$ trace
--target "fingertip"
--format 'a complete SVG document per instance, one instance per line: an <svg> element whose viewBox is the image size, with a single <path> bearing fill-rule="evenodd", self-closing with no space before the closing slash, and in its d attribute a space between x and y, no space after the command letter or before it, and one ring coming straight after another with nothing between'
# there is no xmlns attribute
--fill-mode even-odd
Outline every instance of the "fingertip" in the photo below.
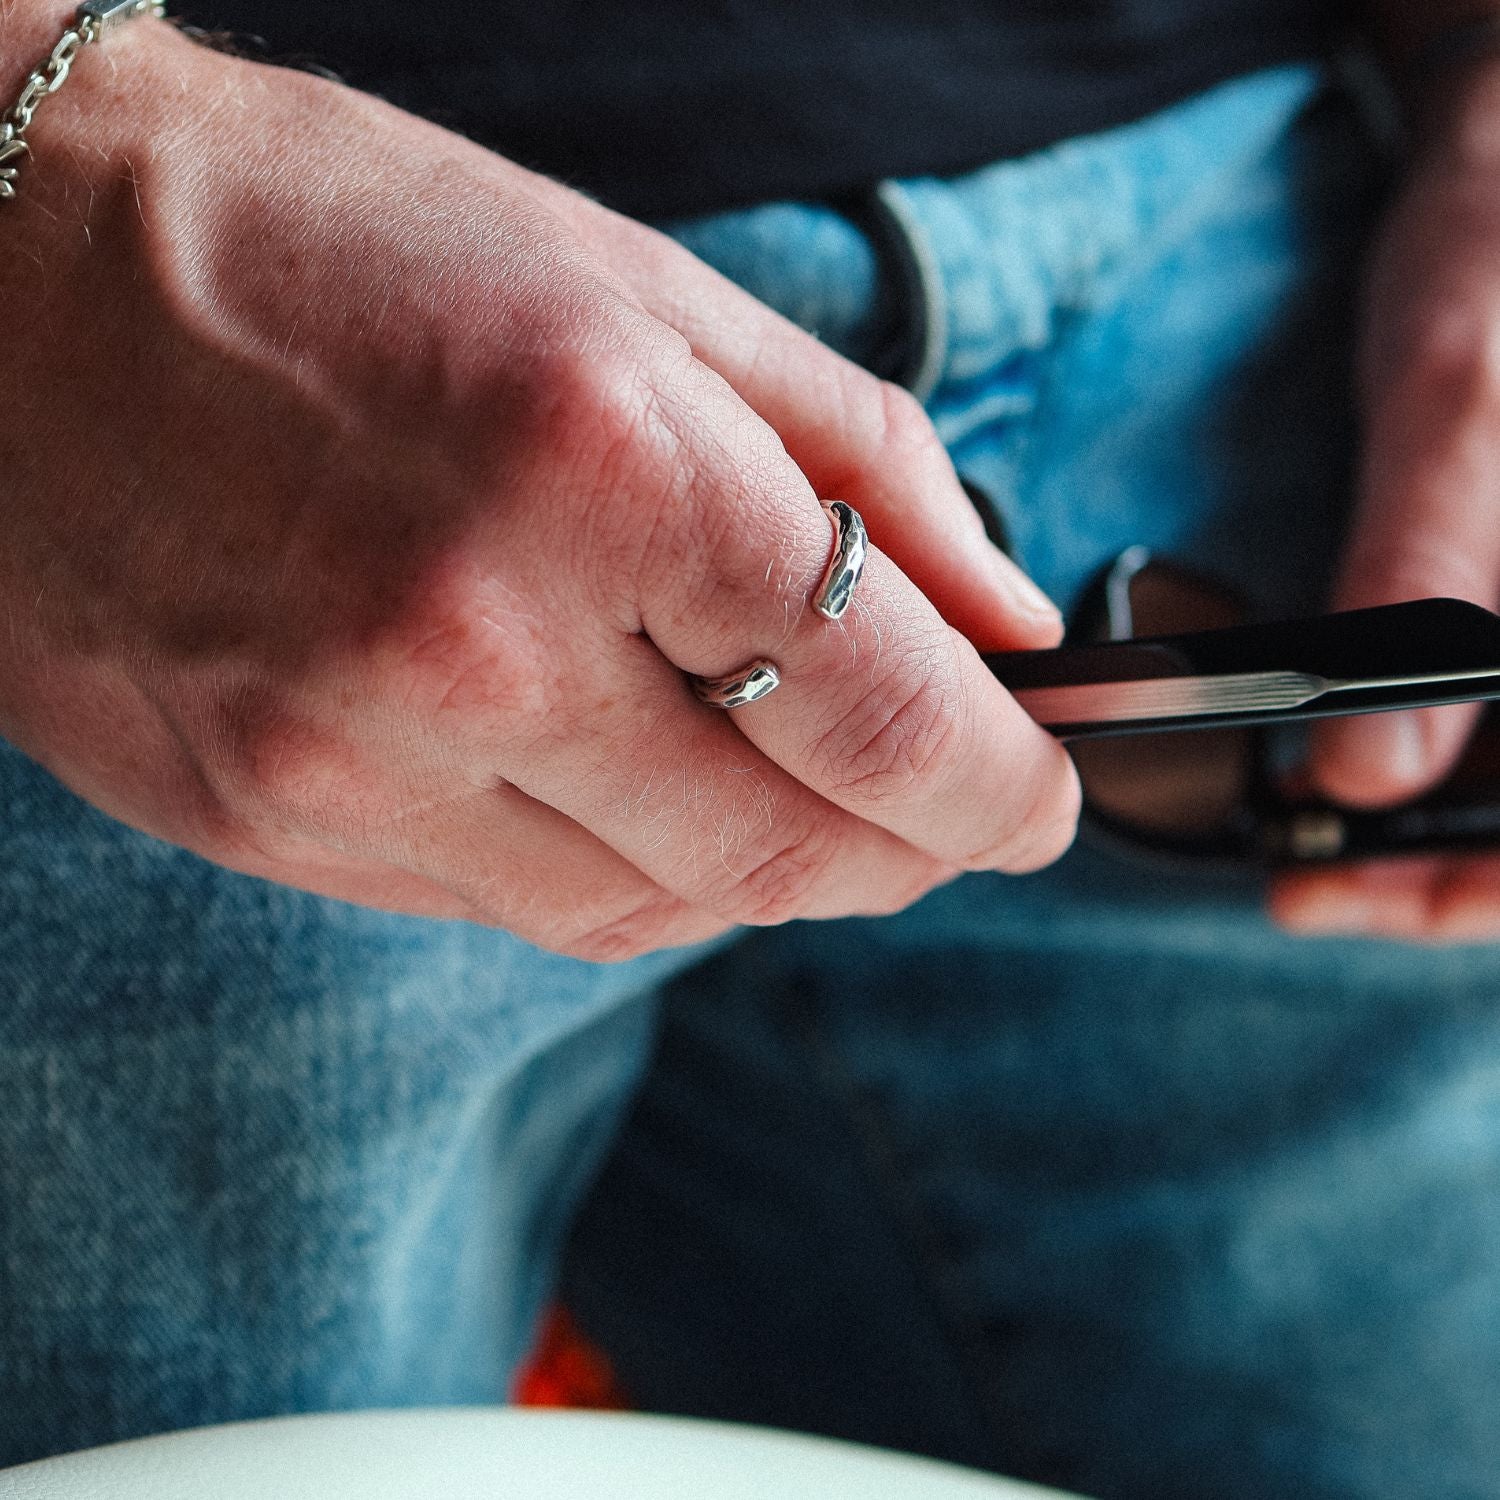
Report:
<svg viewBox="0 0 1500 1500"><path fill-rule="evenodd" d="M1311 766L1315 782L1325 794L1346 805L1376 807L1392 805L1422 794L1446 773L1459 752L1473 715L1467 705L1448 709L1376 714L1332 720L1320 726L1314 745Z"/></svg>
<svg viewBox="0 0 1500 1500"><path fill-rule="evenodd" d="M920 587L947 622L983 650L1043 649L1061 642L1064 626L1058 607L994 539L946 455L938 448L935 461L943 471L914 479L911 494L921 497L917 504L907 495L899 517L893 517L879 495L868 496L872 508L864 516L873 541Z"/></svg>
<svg viewBox="0 0 1500 1500"><path fill-rule="evenodd" d="M1018 565L985 538L977 542L972 553L972 571L975 581L969 617L963 624L949 618L981 651L1048 649L1062 643L1065 625L1058 607Z"/></svg>
<svg viewBox="0 0 1500 1500"><path fill-rule="evenodd" d="M1081 783L1074 763L1061 744L1027 720L1031 733L1041 737L1033 742L1036 758L1032 775L1034 780L1025 815L1004 843L973 863L970 868L991 868L1013 875L1031 874L1053 864L1069 851L1076 839L1083 802Z"/></svg>
<svg viewBox="0 0 1500 1500"><path fill-rule="evenodd" d="M1025 649L1051 649L1061 645L1065 632L1064 623L1060 617L1055 616L1049 619L1022 622L1025 630L1017 630L1018 639L1025 639Z"/></svg>
<svg viewBox="0 0 1500 1500"><path fill-rule="evenodd" d="M982 651L1043 649L1060 643L1065 628L1058 608L1022 570L980 532L948 537L936 551L931 543L925 553L917 551L910 533L889 546L872 530L872 538L918 586L945 621Z"/></svg>
<svg viewBox="0 0 1500 1500"><path fill-rule="evenodd" d="M1332 868L1287 872L1279 876L1269 892L1268 907L1272 919L1288 930L1304 936L1361 937L1417 943L1448 940L1439 933L1436 916L1446 882L1447 864L1438 856L1368 861Z"/></svg>
<svg viewBox="0 0 1500 1500"><path fill-rule="evenodd" d="M1377 914L1368 896L1352 886L1346 877L1321 872L1298 872L1280 877L1272 886L1268 895L1269 915L1276 924L1293 933L1309 936L1355 935L1371 931Z"/></svg>
<svg viewBox="0 0 1500 1500"><path fill-rule="evenodd" d="M1009 611L1023 627L1056 635L1060 640L1063 622L1059 608L1034 580L1006 553L986 538L982 544L986 562Z"/></svg>
<svg viewBox="0 0 1500 1500"><path fill-rule="evenodd" d="M1338 802L1353 806L1381 806L1402 800L1421 786L1426 770L1426 745L1418 727L1407 713L1336 720L1320 727L1315 743L1311 769L1319 789Z"/></svg>

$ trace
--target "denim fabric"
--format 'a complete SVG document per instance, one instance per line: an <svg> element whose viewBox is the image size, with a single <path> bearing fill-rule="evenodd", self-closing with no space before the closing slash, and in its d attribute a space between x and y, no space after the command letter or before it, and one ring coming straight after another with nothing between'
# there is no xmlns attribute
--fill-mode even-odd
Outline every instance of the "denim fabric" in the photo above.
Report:
<svg viewBox="0 0 1500 1500"><path fill-rule="evenodd" d="M644 1064L659 987L675 976L657 1067L577 1238L568 1291L644 1401L841 1431L1072 1482L1101 1496L1492 1496L1499 1492L1500 1288L1500 955L1281 938L1265 924L1248 881L1186 882L1084 849L1036 879L966 879L894 921L794 926L728 948L603 969L547 956L499 933L367 912L230 874L112 823L0 746L0 1464L142 1432L273 1412L501 1398L547 1290L561 1233ZM921 286L922 378L960 466L998 499L1028 564L1060 598L1123 542L1146 541L1235 570L1270 609L1318 591L1346 490L1348 295L1379 172L1348 104L1289 69L1231 86L1151 121L959 181L888 184L878 214L901 232L892 258L850 216L786 205L677 229L684 240L853 355L878 360L906 278Z"/></svg>
<svg viewBox="0 0 1500 1500"><path fill-rule="evenodd" d="M924 1450L1122 1500L1475 1500L1500 1494L1500 950L1289 938L1268 925L1252 879L1182 876L1084 847L1036 878L967 877L897 918L761 933L673 984L651 1077L575 1232L565 1294L644 1405L707 1415L741 1416ZM1350 487L1349 346L1356 275L1380 194L1382 165L1352 100L1296 68L1245 79L1144 123L953 181L886 184L880 195L924 291L928 403L961 471L990 490L1034 575L1063 602L1124 544L1143 542L1235 577L1267 612L1313 605L1325 587ZM870 283L863 255L838 268L849 226L820 209L777 207L675 227L681 238L771 299L810 243L828 269L824 297L798 275L794 311L833 342L860 353L869 317L848 295Z"/></svg>
<svg viewBox="0 0 1500 1500"><path fill-rule="evenodd" d="M503 1400L544 1298L567 1213L605 1144L646 1051L652 986L687 957L668 953L626 967L593 966L545 954L499 932L371 912L236 875L120 826L82 803L8 746L0 750L0 1465L110 1440L215 1421L306 1410Z"/></svg>

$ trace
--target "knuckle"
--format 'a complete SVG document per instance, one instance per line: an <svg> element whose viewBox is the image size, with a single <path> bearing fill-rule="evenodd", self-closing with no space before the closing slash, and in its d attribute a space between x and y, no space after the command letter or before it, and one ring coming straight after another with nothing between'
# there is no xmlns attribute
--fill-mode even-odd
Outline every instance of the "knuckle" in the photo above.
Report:
<svg viewBox="0 0 1500 1500"><path fill-rule="evenodd" d="M815 891L827 880L838 855L828 832L816 826L755 856L749 868L739 874L722 901L702 903L724 911L735 921L754 926L778 925L804 914Z"/></svg>
<svg viewBox="0 0 1500 1500"><path fill-rule="evenodd" d="M536 886L513 872L445 879L446 887L465 904L474 921L515 934L550 951L589 962L616 963L672 946L687 908L681 899L663 890L633 888L621 894L565 890L548 881Z"/></svg>
<svg viewBox="0 0 1500 1500"><path fill-rule="evenodd" d="M178 788L173 839L216 863L231 868L254 871L292 859L303 849L303 841L268 815L264 809L232 806L228 797L200 780Z"/></svg>
<svg viewBox="0 0 1500 1500"><path fill-rule="evenodd" d="M641 315L632 315L613 337L572 342L547 354L537 378L542 395L546 432L542 450L562 460L576 485L583 479L589 491L610 487L643 467L659 467L677 440L659 398L662 388L669 385L691 354L681 336Z"/></svg>
<svg viewBox="0 0 1500 1500"><path fill-rule="evenodd" d="M929 416L919 400L905 388L856 368L848 373L841 393L847 452L862 457L851 459L845 472L836 471L824 476L829 493L862 486L877 467L882 475L900 475L909 481L930 479L935 466L946 470L951 464Z"/></svg>
<svg viewBox="0 0 1500 1500"><path fill-rule="evenodd" d="M702 631L700 646L713 655L741 640L741 625L747 614L780 616L787 629L797 617L817 575L826 558L827 521L819 514L809 523L805 481L783 452L767 453L752 434L741 442L723 427L724 451L683 451L675 494L660 493L651 509L653 525L636 554L635 577L647 618L670 622L670 629Z"/></svg>
<svg viewBox="0 0 1500 1500"><path fill-rule="evenodd" d="M681 902L657 894L621 915L608 916L588 925L582 932L574 932L558 945L558 950L570 956L596 963L617 963L644 956L672 944L671 932L673 920L681 910Z"/></svg>
<svg viewBox="0 0 1500 1500"><path fill-rule="evenodd" d="M613 342L607 346L573 350L559 359L550 374L562 403L562 415L571 425L581 419L594 422L596 435L606 447L633 439L641 426L649 388L642 352ZM579 434L573 430L573 440L576 444Z"/></svg>
<svg viewBox="0 0 1500 1500"><path fill-rule="evenodd" d="M928 413L915 396L905 388L892 382L881 380L878 384L883 432L886 440L884 446L898 455L915 453L926 454L942 447Z"/></svg>
<svg viewBox="0 0 1500 1500"><path fill-rule="evenodd" d="M555 494L570 530L569 549L577 573L609 608L621 592L651 593L698 575L705 555L711 555L713 538L703 534L718 508L708 503L735 473L733 466L715 460L736 438L719 423L711 438L695 429L695 379L690 373L691 351L674 347L680 336L664 328L602 352L556 356L549 376L549 427L536 449L546 460L547 472L537 480Z"/></svg>
<svg viewBox="0 0 1500 1500"><path fill-rule="evenodd" d="M835 794L861 802L897 799L946 776L957 762L968 716L958 682L941 666L938 650L911 649L876 678L871 687L812 747L812 760L824 784Z"/></svg>
<svg viewBox="0 0 1500 1500"><path fill-rule="evenodd" d="M858 434L856 451L871 455L870 464L878 464L882 473L901 475L909 482L929 482L938 471L951 471L951 463L929 415L918 399L908 390L891 382L866 377L868 381L867 418L861 425L869 430Z"/></svg>
<svg viewBox="0 0 1500 1500"><path fill-rule="evenodd" d="M265 819L222 815L213 821L212 858L218 863L237 868L286 864L305 850L305 842L289 831Z"/></svg>
<svg viewBox="0 0 1500 1500"><path fill-rule="evenodd" d="M328 827L349 802L354 782L351 751L342 735L291 709L262 705L253 710L240 710L231 716L225 735L224 804L235 826L261 840L274 837L273 829L290 833Z"/></svg>
<svg viewBox="0 0 1500 1500"><path fill-rule="evenodd" d="M546 723L561 693L558 674L541 669L547 652L545 624L536 605L517 596L503 581L484 572L465 554L428 569L411 609L393 626L380 654L370 663L368 701L391 705L428 731L446 737L481 735L492 745L498 731Z"/></svg>

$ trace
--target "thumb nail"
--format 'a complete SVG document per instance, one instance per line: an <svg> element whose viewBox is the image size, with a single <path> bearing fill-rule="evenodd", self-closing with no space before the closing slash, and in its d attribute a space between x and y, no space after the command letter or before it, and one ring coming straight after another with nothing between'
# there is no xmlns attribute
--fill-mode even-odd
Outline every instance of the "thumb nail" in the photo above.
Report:
<svg viewBox="0 0 1500 1500"><path fill-rule="evenodd" d="M1339 750L1340 756L1371 777L1375 792L1390 786L1401 788L1419 785L1426 776L1429 764L1426 739L1418 722L1407 713L1389 713L1368 716L1341 726Z"/></svg>
<svg viewBox="0 0 1500 1500"><path fill-rule="evenodd" d="M993 575L1018 611L1035 619L1051 623L1060 623L1060 613L1051 600L1024 572L1011 555L1009 530L1000 510L987 490L965 475L959 475L960 483L982 525L983 535L989 545L982 544Z"/></svg>
<svg viewBox="0 0 1500 1500"><path fill-rule="evenodd" d="M1060 622L1060 612L1055 604L1027 574L1005 554L997 549L989 548L989 556L996 579L1016 609L1021 613L1035 619L1050 622Z"/></svg>

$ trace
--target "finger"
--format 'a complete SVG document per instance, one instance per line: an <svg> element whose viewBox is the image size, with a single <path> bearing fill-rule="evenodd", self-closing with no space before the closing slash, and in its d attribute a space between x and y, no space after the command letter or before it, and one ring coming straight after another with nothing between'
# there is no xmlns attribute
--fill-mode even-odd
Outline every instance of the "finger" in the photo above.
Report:
<svg viewBox="0 0 1500 1500"><path fill-rule="evenodd" d="M1058 610L1020 568L988 540L981 520L959 483L954 468L923 409L909 393L846 360L661 234L612 214L608 220L608 252L614 261L630 256L632 288L648 311L688 339L698 360L721 375L776 433L819 497L844 500L861 512L873 541L892 557L953 626L986 651L1054 646L1063 632ZM584 231L598 238L598 225L589 222Z"/></svg>
<svg viewBox="0 0 1500 1500"><path fill-rule="evenodd" d="M312 847L294 856L273 857L241 849L231 855L222 851L193 850L226 869L328 898L397 914L441 920L480 920L480 915L470 904L440 884L391 866Z"/></svg>
<svg viewBox="0 0 1500 1500"><path fill-rule="evenodd" d="M1500 570L1500 532L1494 525L1492 498L1500 485L1500 429L1483 390L1461 364L1404 381L1374 412L1367 444L1364 491L1335 599L1339 608L1351 609L1430 596L1451 596L1494 607ZM1357 805L1379 805L1410 798L1449 771L1475 721L1476 707L1465 705L1416 713L1370 715L1328 722L1315 740L1312 768L1321 787L1338 800Z"/></svg>
<svg viewBox="0 0 1500 1500"><path fill-rule="evenodd" d="M873 541L895 560L953 626L985 650L1044 648L1061 640L1062 622L1057 608L1012 560L990 542L925 411L908 392L835 355L816 340L695 260L676 285L677 305L658 314L688 338L700 360L719 373L777 433L819 497L843 499L861 512ZM710 319L708 288L683 296L692 282L714 277L720 306Z"/></svg>
<svg viewBox="0 0 1500 1500"><path fill-rule="evenodd" d="M480 919L548 949L596 961L615 961L708 940L733 925L720 916L689 906L565 814L503 781L459 801L408 808L362 839L394 864L441 883L468 903Z"/></svg>
<svg viewBox="0 0 1500 1500"><path fill-rule="evenodd" d="M1500 858L1490 856L1432 857L1372 862L1338 869L1291 872L1278 878L1271 891L1271 912L1275 920L1292 931L1308 935L1362 935L1429 943L1493 942L1500 938Z"/></svg>
<svg viewBox="0 0 1500 1500"><path fill-rule="evenodd" d="M436 798L411 795L372 796L368 788L382 784L364 768L349 767L336 784L322 775L316 797L302 796L293 784L262 795L233 849L215 848L215 861L344 899L427 915L462 917L507 931L548 950L595 961L614 961L706 940L728 928L724 918L690 908L568 817L502 782Z"/></svg>
<svg viewBox="0 0 1500 1500"><path fill-rule="evenodd" d="M747 738L828 800L958 868L1027 872L1055 860L1072 842L1079 806L1076 773L1062 747L1035 724L998 685L967 642L937 617L924 597L881 553L873 552L868 563L858 602L838 625L828 625L808 610L788 639L771 649L781 664L782 688L771 698L736 712L738 727ZM651 632L671 657L703 675L718 675L737 649L720 647L711 654L687 632L677 636L663 620ZM719 617L717 640L733 638L732 621Z"/></svg>
<svg viewBox="0 0 1500 1500"><path fill-rule="evenodd" d="M1032 869L1058 856L1071 840L1079 802L1076 774L1061 747L1024 714L983 665L972 646L944 622L920 590L874 548L853 605L837 624L806 608L832 548L831 522L800 474L770 449L775 438L744 423L733 455L689 444L682 462L698 464L696 475L655 534L674 538L642 557L638 593L641 627L667 658L691 674L719 677L760 656L779 663L784 684L762 702L734 711L735 727L774 761L819 795L950 865L966 868ZM720 430L733 419L710 388L689 394L698 421Z"/></svg>
<svg viewBox="0 0 1500 1500"><path fill-rule="evenodd" d="M568 708L555 711L547 740L531 739L505 772L531 795L567 813L658 884L698 910L714 912L733 922L767 926L794 918L886 913L903 908L954 872L891 834L825 802L743 739L730 715L697 702L681 674L642 636L624 636L580 661L568 685Z"/></svg>

